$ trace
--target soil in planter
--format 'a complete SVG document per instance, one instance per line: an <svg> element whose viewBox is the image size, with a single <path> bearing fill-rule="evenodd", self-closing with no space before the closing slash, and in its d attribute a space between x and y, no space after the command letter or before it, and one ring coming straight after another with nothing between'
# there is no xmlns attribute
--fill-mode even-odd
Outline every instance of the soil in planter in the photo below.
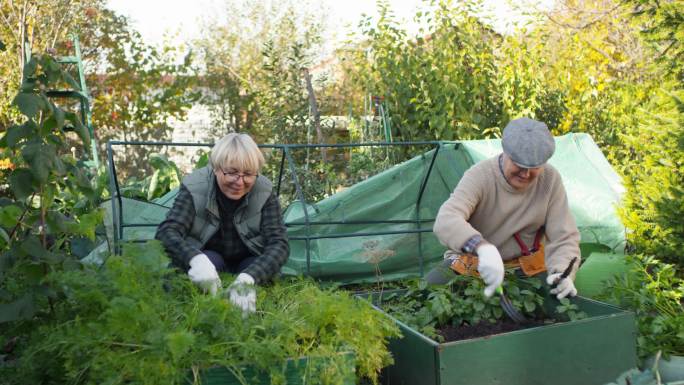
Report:
<svg viewBox="0 0 684 385"><path fill-rule="evenodd" d="M457 327L451 325L447 325L437 328L437 333L442 337L444 342L456 341L488 336L545 325L557 322L553 319L539 320L530 320L524 323L519 324L507 319L502 319L494 323L486 322L481 322L474 325L465 325Z"/></svg>

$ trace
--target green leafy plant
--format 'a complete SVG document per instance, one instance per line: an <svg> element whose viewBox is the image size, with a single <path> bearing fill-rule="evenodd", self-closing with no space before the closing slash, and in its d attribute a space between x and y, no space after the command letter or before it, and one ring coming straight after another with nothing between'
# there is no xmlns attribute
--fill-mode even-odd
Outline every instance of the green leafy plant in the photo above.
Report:
<svg viewBox="0 0 684 385"><path fill-rule="evenodd" d="M181 172L177 165L162 154L154 153L149 156L149 164L153 171L152 175L149 175L140 180L134 177L127 178L125 183L121 186L120 191L122 196L144 200L151 201L164 195L181 184L182 177Z"/></svg>
<svg viewBox="0 0 684 385"><path fill-rule="evenodd" d="M495 82L496 72L494 49L498 39L497 35L474 17L472 9L477 7L477 1L458 2L436 1L431 11L418 11L415 20L428 28L421 28L416 36L409 36L406 30L393 15L389 1L379 1L377 23L367 16L360 24L365 45L349 54L355 66L347 68L350 78L355 79L366 92L383 97L392 115L393 135L397 140L447 140L495 136L494 128L500 125L501 109L496 103L500 90Z"/></svg>
<svg viewBox="0 0 684 385"><path fill-rule="evenodd" d="M654 91L654 95L645 112L639 114L640 123L639 128L629 132L626 140L634 151L635 161L629 173L624 179L627 191L620 214L625 226L631 230L628 234L628 239L639 253L656 256L664 262L676 264L680 270L684 269L684 260L681 251L684 246L684 180L684 89L667 90L668 86L664 81L663 87Z"/></svg>
<svg viewBox="0 0 684 385"><path fill-rule="evenodd" d="M96 225L102 221L102 213L95 209L97 191L92 185L88 173L71 154L67 138L74 134L64 131L67 123L74 128L76 136L87 149L90 142L88 132L76 114L62 109L46 96L46 90L67 84L71 87L77 87L75 82L50 55L36 55L26 64L21 89L12 102L26 118L23 123L10 126L0 141L0 151L9 159L12 166L8 179L10 196L0 200L0 296L0 322L25 320L54 311L54 299L59 288L51 286L43 280L52 271L75 268L77 264L71 254L71 241L79 236L94 239Z"/></svg>
<svg viewBox="0 0 684 385"><path fill-rule="evenodd" d="M401 321L432 338L443 339L436 330L444 326L460 327L466 325L475 325L481 323L495 323L506 317L501 307L497 296L486 298L483 293L484 286L480 279L467 276L457 275L448 285L436 286L428 286L423 282L419 282L404 292L391 294L383 296L381 306L389 313ZM504 281L504 290L515 308L528 317L535 319L540 317L543 312L543 297L539 292L543 284L537 279L516 279L513 274L509 274Z"/></svg>
<svg viewBox="0 0 684 385"><path fill-rule="evenodd" d="M565 317L569 321L575 321L587 318L587 314L584 312L579 310L579 307L571 302L568 298L563 298L559 300L561 305L556 306L555 311L561 317L559 318Z"/></svg>
<svg viewBox="0 0 684 385"><path fill-rule="evenodd" d="M341 370L349 370L340 352L354 352L359 375L376 384L379 369L392 361L386 347L387 339L398 335L398 329L388 318L345 292L320 289L310 280L296 278L277 281L271 286L258 288L257 313L246 317L223 296L212 297L201 293L186 277L167 268L168 262L160 243L126 244L121 256L111 256L103 268L51 273L47 279L63 288L56 305L57 317L40 325L20 342L16 352L15 365L4 378L10 378L10 383L49 383L50 379L62 383L105 383L180 384L188 377L198 376L201 371L216 366L226 367L245 383L253 383L245 368L250 367L268 375L274 384L284 384L284 364L288 358L323 357L327 364L310 368L311 383L334 384L341 382ZM223 282L229 284L232 277L224 274Z"/></svg>
<svg viewBox="0 0 684 385"><path fill-rule="evenodd" d="M676 276L676 268L671 264L666 264L651 256L636 255L627 257L631 267L629 273L615 278L610 281L601 298L635 312L638 332L637 339L637 346L639 357L644 358L661 351L665 358L672 354L679 355L684 355L684 310L681 302L684 297L684 280Z"/></svg>

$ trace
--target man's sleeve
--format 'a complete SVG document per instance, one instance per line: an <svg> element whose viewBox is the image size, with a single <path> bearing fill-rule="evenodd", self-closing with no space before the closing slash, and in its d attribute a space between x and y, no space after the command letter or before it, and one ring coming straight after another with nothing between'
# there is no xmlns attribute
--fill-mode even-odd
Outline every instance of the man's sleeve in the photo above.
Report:
<svg viewBox="0 0 684 385"><path fill-rule="evenodd" d="M559 174L556 173L551 189L551 193L546 218L545 232L547 239L545 246L545 258L547 269L549 274L558 273L564 271L573 257L580 257L580 251L579 247L580 235L573 216L569 208L566 192ZM573 280L580 263L575 265L571 275Z"/></svg>
<svg viewBox="0 0 684 385"><path fill-rule="evenodd" d="M155 238L161 241L167 253L172 259L175 265L187 270L190 259L201 252L201 251L189 245L185 239L191 228L195 215L195 209L191 194L184 185L181 185L179 192L170 211L168 213L166 218L159 226L155 235Z"/></svg>
<svg viewBox="0 0 684 385"><path fill-rule="evenodd" d="M246 268L243 272L252 276L257 284L268 281L278 273L289 257L289 247L286 230L282 217L279 202L277 197L272 193L262 208L261 227L261 232L265 243L262 255L258 256L255 261Z"/></svg>
<svg viewBox="0 0 684 385"><path fill-rule="evenodd" d="M457 186L448 199L443 203L438 212L433 229L434 233L443 245L454 251L460 251L466 243L475 236L482 235L468 223L470 217L477 207L484 194L483 187L484 176L477 174L481 168L471 168L464 175L459 182Z"/></svg>

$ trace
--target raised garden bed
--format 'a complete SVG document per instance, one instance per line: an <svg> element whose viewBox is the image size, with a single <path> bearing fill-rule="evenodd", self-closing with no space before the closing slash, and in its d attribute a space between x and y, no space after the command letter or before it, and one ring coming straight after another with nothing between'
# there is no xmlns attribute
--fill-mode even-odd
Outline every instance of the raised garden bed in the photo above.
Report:
<svg viewBox="0 0 684 385"><path fill-rule="evenodd" d="M612 381L624 371L636 366L635 322L633 313L593 300L579 297L572 300L588 316L581 320L562 322L465 340L441 343L428 337L391 316L375 305L377 310L384 313L399 325L404 338L392 339L389 344L395 363L384 370L382 384L395 385L405 384L472 385L476 384L499 385L582 385L603 384ZM553 309L558 304L554 299L546 298L544 304L547 309Z"/></svg>

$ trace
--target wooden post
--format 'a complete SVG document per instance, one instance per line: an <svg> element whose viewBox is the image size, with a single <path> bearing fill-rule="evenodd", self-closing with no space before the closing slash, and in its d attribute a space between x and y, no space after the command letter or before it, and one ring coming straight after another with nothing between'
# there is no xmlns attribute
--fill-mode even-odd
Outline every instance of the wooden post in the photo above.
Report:
<svg viewBox="0 0 684 385"><path fill-rule="evenodd" d="M311 76L307 67L302 69L303 72L309 97L309 101L315 129L317 134L317 143L324 143L324 139L320 123L320 113L318 109L317 103L314 92L311 80ZM325 148L321 148L321 157L322 161L326 161L327 155L326 157L327 149Z"/></svg>

